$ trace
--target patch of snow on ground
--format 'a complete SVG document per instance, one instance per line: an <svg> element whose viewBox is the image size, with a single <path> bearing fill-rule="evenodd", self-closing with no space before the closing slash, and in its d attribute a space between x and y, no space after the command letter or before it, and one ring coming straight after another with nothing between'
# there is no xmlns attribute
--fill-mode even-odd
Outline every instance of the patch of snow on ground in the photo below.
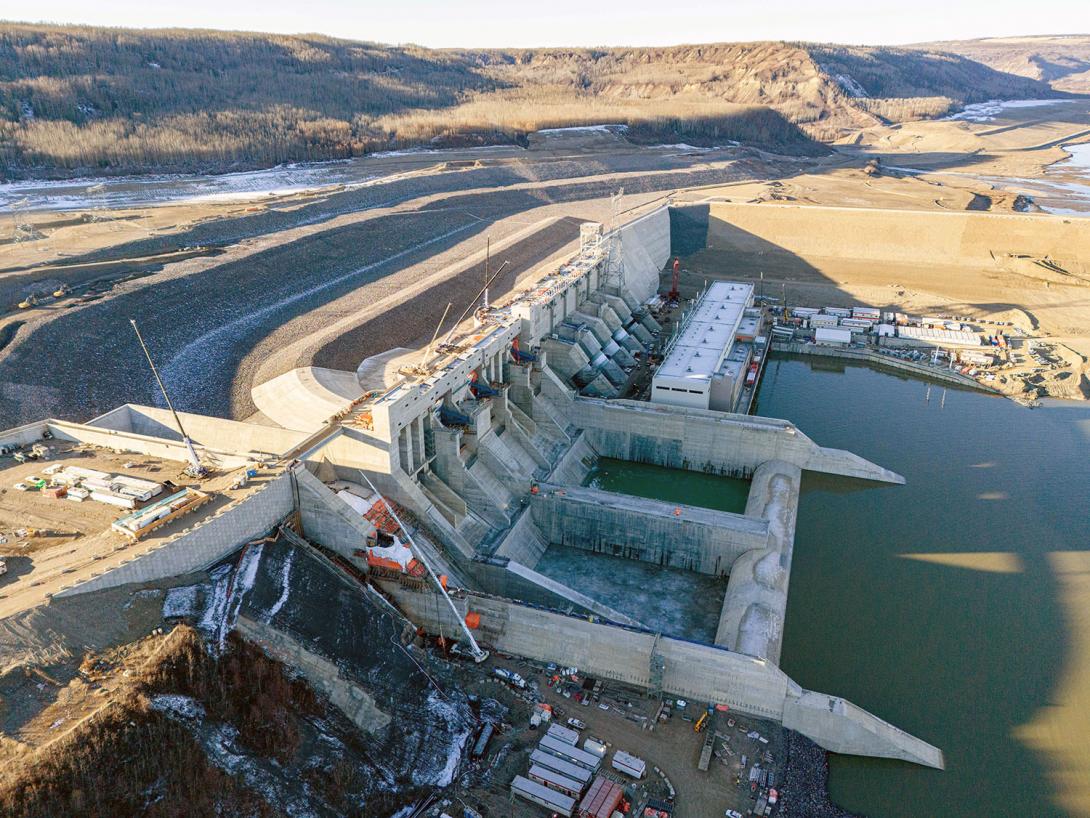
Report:
<svg viewBox="0 0 1090 818"><path fill-rule="evenodd" d="M257 571L264 548L263 543L255 546L247 546L243 551L229 587L229 599L225 600L225 610L217 625L217 636L216 643L221 650L225 647L226 637L233 626L245 596L252 587L256 579Z"/></svg>
<svg viewBox="0 0 1090 818"><path fill-rule="evenodd" d="M846 74L836 74L835 79L840 87L851 96L855 98L867 98L868 95L864 88L851 76Z"/></svg>
<svg viewBox="0 0 1090 818"><path fill-rule="evenodd" d="M201 740L210 761L222 770L241 779L245 785L261 794L269 804L273 804L290 816L301 818L317 815L304 795L291 792L285 782L256 760L243 752L237 745L237 730L229 725L216 725L212 728L200 731Z"/></svg>
<svg viewBox="0 0 1090 818"><path fill-rule="evenodd" d="M623 133L628 130L628 126L620 123L606 124L580 126L573 126L558 128L541 129L535 132L541 134L554 134L584 132L616 132Z"/></svg>
<svg viewBox="0 0 1090 818"><path fill-rule="evenodd" d="M431 785L441 787L449 785L453 780L462 759L464 747L472 731L472 726L463 726L460 730L458 725L463 722L463 714L453 705L441 697L437 691L432 691L427 700L427 708L434 716L436 721L447 726L450 731L451 739L442 768L433 770L419 769L413 771L413 782L419 786Z"/></svg>
<svg viewBox="0 0 1090 818"><path fill-rule="evenodd" d="M200 622L199 627L203 630L211 632L216 631L226 612L227 596L231 575L231 566L223 565L215 569L211 574L213 582L211 597Z"/></svg>
<svg viewBox="0 0 1090 818"><path fill-rule="evenodd" d="M294 549L289 551L281 569L279 580L281 588L281 594L271 607L266 616L266 622L270 622L275 615L279 612L288 599L290 592L290 573L295 552Z"/></svg>
<svg viewBox="0 0 1090 818"><path fill-rule="evenodd" d="M966 105L961 112L944 118L946 120L960 120L980 123L993 121L1006 109L1016 109L1048 106L1075 101L1067 99L1030 99L1028 100L991 100L981 103Z"/></svg>
<svg viewBox="0 0 1090 818"><path fill-rule="evenodd" d="M201 704L191 697L177 694L157 694L151 697L151 705L153 709L170 714L184 721L200 722L205 718L205 709Z"/></svg>
<svg viewBox="0 0 1090 818"><path fill-rule="evenodd" d="M195 616L197 610L198 594L202 586L198 585L176 587L168 589L163 603L162 614L163 618Z"/></svg>

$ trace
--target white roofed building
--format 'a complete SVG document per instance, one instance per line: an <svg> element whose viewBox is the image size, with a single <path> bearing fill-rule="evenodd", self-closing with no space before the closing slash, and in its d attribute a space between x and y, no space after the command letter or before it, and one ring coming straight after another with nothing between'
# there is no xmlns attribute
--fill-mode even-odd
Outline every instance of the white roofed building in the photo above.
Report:
<svg viewBox="0 0 1090 818"><path fill-rule="evenodd" d="M656 403L705 409L720 407L712 405L712 384L716 377L738 377L746 366L723 366L733 349L739 332L747 318L746 310L753 306L753 285L736 282L715 282L709 286L683 322L652 382L651 401Z"/></svg>

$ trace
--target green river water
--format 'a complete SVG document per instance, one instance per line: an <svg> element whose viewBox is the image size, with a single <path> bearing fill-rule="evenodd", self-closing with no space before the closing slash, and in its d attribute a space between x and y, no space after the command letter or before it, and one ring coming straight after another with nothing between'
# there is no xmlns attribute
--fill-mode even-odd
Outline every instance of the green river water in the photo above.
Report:
<svg viewBox="0 0 1090 818"><path fill-rule="evenodd" d="M907 486L882 486L806 473L800 503L782 662L783 669L804 687L842 696L945 750L947 770L942 773L903 763L832 756L830 788L835 802L867 816L1062 816L1083 814L1090 776L1087 766L1090 727L1090 559L1090 405L1058 402L1032 410L987 394L928 384L868 368L820 359L779 357L770 360L758 397L757 414L791 420L821 445L846 448L906 476ZM703 475L686 477L683 491L665 481L662 498L720 507L737 482ZM606 464L610 488L637 494L644 467L627 476L619 464ZM1081 560L1076 571L1056 569L1068 558Z"/></svg>

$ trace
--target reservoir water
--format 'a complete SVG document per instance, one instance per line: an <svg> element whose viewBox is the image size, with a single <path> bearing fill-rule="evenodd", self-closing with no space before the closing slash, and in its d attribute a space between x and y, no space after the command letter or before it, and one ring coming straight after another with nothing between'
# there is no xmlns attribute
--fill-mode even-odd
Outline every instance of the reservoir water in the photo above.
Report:
<svg viewBox="0 0 1090 818"><path fill-rule="evenodd" d="M887 372L816 358L771 358L758 397L757 414L791 420L821 445L846 448L906 476L905 486L884 486L806 473L800 502L782 661L783 669L806 688L840 695L943 749L948 769L943 773L901 763L832 755L830 787L834 801L870 818L934 816L1072 816L1090 812L1090 404L1055 403L1031 410L1002 398L909 379ZM702 505L736 503L734 482L711 476L655 470L640 465L603 462L593 481L598 487Z"/></svg>
<svg viewBox="0 0 1090 818"><path fill-rule="evenodd" d="M1090 802L1090 405L1058 402L1033 410L982 393L945 389L860 366L814 368L809 359L770 359L759 397L758 414L789 419L822 445L846 448L904 475L908 484L884 488L806 473L800 505L782 661L783 669L805 687L841 695L945 750L947 771L938 772L898 763L832 756L831 789L835 802L870 816L1024 816L1086 815Z"/></svg>

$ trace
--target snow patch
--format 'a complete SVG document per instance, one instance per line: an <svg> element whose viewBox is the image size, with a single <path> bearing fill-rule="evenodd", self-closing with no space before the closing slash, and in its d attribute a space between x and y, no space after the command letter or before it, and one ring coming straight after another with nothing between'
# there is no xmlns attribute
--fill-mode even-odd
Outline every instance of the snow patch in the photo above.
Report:
<svg viewBox="0 0 1090 818"><path fill-rule="evenodd" d="M176 717L184 721L198 722L203 720L206 712L204 706L191 697L178 694L157 694L151 697L151 704L152 708Z"/></svg>
<svg viewBox="0 0 1090 818"><path fill-rule="evenodd" d="M1010 100L1003 101L994 99L985 102L966 105L962 111L942 119L952 121L960 120L980 123L993 121L1005 110L1048 106L1076 101L1068 99L1044 99Z"/></svg>
<svg viewBox="0 0 1090 818"><path fill-rule="evenodd" d="M605 124L581 126L573 126L558 128L541 129L535 132L544 135L581 132L622 133L627 132L629 126L619 123Z"/></svg>
<svg viewBox="0 0 1090 818"><path fill-rule="evenodd" d="M472 732L472 726L458 728L458 724L464 724L464 717L457 707L440 696L438 692L433 690L427 699L426 706L440 724L444 724L451 732L451 741L447 748L446 758L442 760L443 766L437 769L415 769L412 776L414 784L421 786L431 785L439 787L447 786L453 781L463 755L464 747Z"/></svg>
<svg viewBox="0 0 1090 818"><path fill-rule="evenodd" d="M209 602L199 624L200 629L209 632L216 631L226 612L228 588L230 583L231 569L230 565L221 565L212 571L212 587Z"/></svg>
<svg viewBox="0 0 1090 818"><path fill-rule="evenodd" d="M202 585L190 585L168 589L163 603L162 614L163 618L180 617L190 617L195 615L197 611L198 595Z"/></svg>
<svg viewBox="0 0 1090 818"><path fill-rule="evenodd" d="M286 602L290 594L290 586L289 582L291 569L295 551L293 548L288 553L281 568L279 580L281 588L281 594L268 611L266 615L266 622L270 622L274 616L278 613Z"/></svg>
<svg viewBox="0 0 1090 818"><path fill-rule="evenodd" d="M834 78L837 83L846 93L855 98L866 98L869 96L865 90L852 76L845 74L837 74Z"/></svg>

